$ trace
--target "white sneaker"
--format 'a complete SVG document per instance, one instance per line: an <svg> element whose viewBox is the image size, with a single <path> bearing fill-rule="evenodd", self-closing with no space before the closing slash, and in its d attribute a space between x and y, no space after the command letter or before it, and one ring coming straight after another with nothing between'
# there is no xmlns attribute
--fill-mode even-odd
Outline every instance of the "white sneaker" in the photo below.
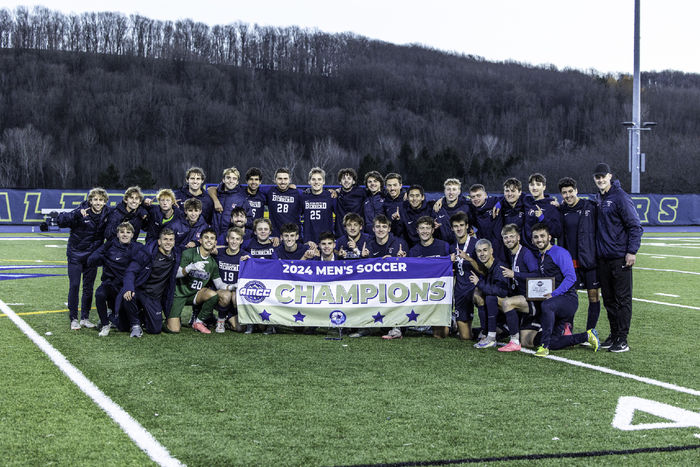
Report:
<svg viewBox="0 0 700 467"><path fill-rule="evenodd" d="M370 335L371 331L369 328L360 328L355 332L351 333L348 337L353 338L359 338L364 337Z"/></svg>
<svg viewBox="0 0 700 467"><path fill-rule="evenodd" d="M132 325L130 337L141 338L143 334L143 332L141 326L137 325L133 326Z"/></svg>
<svg viewBox="0 0 700 467"><path fill-rule="evenodd" d="M225 322L223 321L217 321L215 331L217 333L224 333L225 331Z"/></svg>
<svg viewBox="0 0 700 467"><path fill-rule="evenodd" d="M82 319L84 320L80 320L79 324L83 327L88 328L96 328L97 326L93 323L87 319Z"/></svg>
<svg viewBox="0 0 700 467"><path fill-rule="evenodd" d="M382 336L383 339L401 339L402 337L402 333L400 328L392 328L387 334Z"/></svg>
<svg viewBox="0 0 700 467"><path fill-rule="evenodd" d="M110 329L110 324L103 326L100 330L98 334L99 337L104 337L108 336Z"/></svg>
<svg viewBox="0 0 700 467"><path fill-rule="evenodd" d="M76 319L72 320L71 319L70 328L72 330L80 330L81 328L81 326L78 320Z"/></svg>

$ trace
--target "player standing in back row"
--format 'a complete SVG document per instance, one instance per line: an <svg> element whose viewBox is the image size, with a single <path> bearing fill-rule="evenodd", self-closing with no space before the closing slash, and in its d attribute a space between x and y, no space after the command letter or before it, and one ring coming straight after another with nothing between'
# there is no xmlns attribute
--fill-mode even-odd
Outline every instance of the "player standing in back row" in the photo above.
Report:
<svg viewBox="0 0 700 467"><path fill-rule="evenodd" d="M636 261L636 254L640 246L643 231L640 220L629 195L622 190L619 180L614 180L609 165L600 162L594 170L594 180L599 190L597 198L597 229L596 244L598 256L598 277L602 291L603 299L610 325L611 335L601 344L601 348L607 348L612 352L625 352L629 350L627 341L632 311L632 268Z"/></svg>

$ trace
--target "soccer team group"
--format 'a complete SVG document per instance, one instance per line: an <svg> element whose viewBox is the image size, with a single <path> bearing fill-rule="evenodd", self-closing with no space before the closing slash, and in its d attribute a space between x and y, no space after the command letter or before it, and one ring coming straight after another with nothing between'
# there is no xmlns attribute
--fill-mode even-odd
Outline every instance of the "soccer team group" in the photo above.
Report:
<svg viewBox="0 0 700 467"><path fill-rule="evenodd" d="M184 186L176 190L160 189L154 199L145 198L139 187L128 187L121 202L110 208L106 190L93 187L84 203L72 211L58 214L58 226L71 228L67 249L69 285L68 302L71 329L97 328L89 319L97 268L102 267L101 283L94 294L99 320L99 336L107 336L114 327L137 338L146 333L180 333L183 307L192 306L191 328L202 333L231 331L277 333L276 326L255 327L238 322L236 291L240 262L252 257L276 260L353 260L394 256L451 257L454 265L454 305L452 326L422 330L443 338L453 333L462 339L475 339L477 349L497 348L500 352L519 351L522 345L537 348L536 356L547 356L549 351L580 344L616 352L629 351L627 341L632 309L632 270L641 241L642 227L629 195L623 191L606 163L597 164L592 175L599 191L595 201L578 197L576 180L566 177L557 184L563 203L546 194L546 178L538 172L529 176L527 195L517 177L505 179L502 196L489 196L483 184L470 185L467 199L457 178L444 181L444 196L428 202L421 185L404 186L400 174L368 172L361 187L355 169L340 169L337 178L340 188L327 189L325 171L317 166L309 171L306 190L295 187L286 168L276 170L273 185L261 187L262 171L254 166L245 173L246 185L239 185L241 174L235 167L225 169L220 184L206 187L204 171L196 166L186 171ZM573 333L573 324L578 305L577 289L586 289L588 300L586 332ZM552 289L537 300L527 294L528 278L554 278ZM602 294L611 330L609 337L601 342L595 329L600 312L599 288ZM398 327L381 331L385 339L401 338L407 330ZM371 328L354 329L350 337L369 336ZM482 327L471 329L475 307ZM146 235L145 245L136 240L142 230ZM497 347L497 338L510 339L506 345Z"/></svg>

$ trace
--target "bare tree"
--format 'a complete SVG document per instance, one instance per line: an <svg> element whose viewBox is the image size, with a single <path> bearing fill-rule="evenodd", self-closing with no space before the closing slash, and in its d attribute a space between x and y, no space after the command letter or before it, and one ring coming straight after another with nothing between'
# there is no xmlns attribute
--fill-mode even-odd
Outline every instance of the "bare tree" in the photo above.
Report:
<svg viewBox="0 0 700 467"><path fill-rule="evenodd" d="M8 166L15 166L8 171L15 177L14 184L25 187L31 187L42 186L44 182L44 166L51 157L52 148L51 137L43 135L30 124L22 128L8 128L3 133L3 157L6 161Z"/></svg>

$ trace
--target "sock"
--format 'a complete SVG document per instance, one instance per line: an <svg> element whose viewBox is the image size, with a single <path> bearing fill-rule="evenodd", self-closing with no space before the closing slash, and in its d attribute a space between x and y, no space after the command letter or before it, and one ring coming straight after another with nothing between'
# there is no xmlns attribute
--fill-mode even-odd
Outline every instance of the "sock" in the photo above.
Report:
<svg viewBox="0 0 700 467"><path fill-rule="evenodd" d="M219 304L217 299L217 303L214 307L214 308L217 312L217 316L219 320L223 321L226 318L228 306L227 307L223 307Z"/></svg>
<svg viewBox="0 0 700 467"><path fill-rule="evenodd" d="M487 322L488 324L487 331L495 333L497 329L498 305L498 298L495 296L485 296L485 304L487 315Z"/></svg>
<svg viewBox="0 0 700 467"><path fill-rule="evenodd" d="M213 310L218 301L218 295L214 295L202 304L201 310L196 319L196 321L202 322L201 321L209 319L212 315Z"/></svg>
<svg viewBox="0 0 700 467"><path fill-rule="evenodd" d="M597 322L599 318L600 312L600 306L601 308L600 302L589 302L588 313L586 328L587 330L597 327Z"/></svg>
<svg viewBox="0 0 700 467"><path fill-rule="evenodd" d="M496 339L496 332L488 332L488 333L487 337L489 341L495 341Z"/></svg>
<svg viewBox="0 0 700 467"><path fill-rule="evenodd" d="M520 343L519 338L519 334L514 334L510 336L510 342L514 342L514 343L519 345Z"/></svg>
<svg viewBox="0 0 700 467"><path fill-rule="evenodd" d="M515 309L505 312L505 317L509 332L509 334L514 335L519 335L519 318Z"/></svg>
<svg viewBox="0 0 700 467"><path fill-rule="evenodd" d="M488 328L487 322L486 309L485 305L481 305L483 306L477 306L478 315L481 325L481 334L486 335Z"/></svg>

